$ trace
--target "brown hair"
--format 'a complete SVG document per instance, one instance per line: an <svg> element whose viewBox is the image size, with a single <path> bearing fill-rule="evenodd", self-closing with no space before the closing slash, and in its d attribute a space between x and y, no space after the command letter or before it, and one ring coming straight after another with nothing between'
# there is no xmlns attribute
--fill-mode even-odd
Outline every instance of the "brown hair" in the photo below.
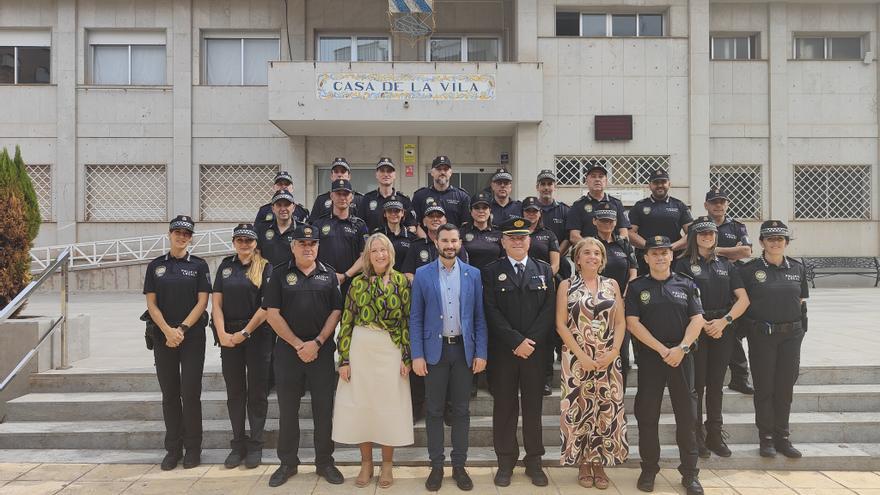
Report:
<svg viewBox="0 0 880 495"><path fill-rule="evenodd" d="M607 254L604 244L594 237L585 237L574 246L571 255L571 259L575 266L575 270L579 271L577 260L582 250L588 245L598 246L601 254L602 260L598 270L599 272L603 271L607 263Z"/></svg>

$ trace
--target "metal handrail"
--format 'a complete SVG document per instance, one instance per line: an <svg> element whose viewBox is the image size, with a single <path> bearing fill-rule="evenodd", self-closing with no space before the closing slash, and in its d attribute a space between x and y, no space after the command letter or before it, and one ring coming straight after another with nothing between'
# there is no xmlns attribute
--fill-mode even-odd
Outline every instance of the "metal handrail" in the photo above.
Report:
<svg viewBox="0 0 880 495"><path fill-rule="evenodd" d="M57 329L61 327L61 364L58 369L69 369L68 338L68 308L70 256L73 250L68 247L60 253L58 257L47 267L37 279L32 281L8 304L0 312L0 323L4 322L14 314L43 283L47 279L60 267L62 279L61 290L61 316L55 320L49 330L43 335L39 341L19 362L0 384L0 392L2 392L37 353L38 349L54 334Z"/></svg>

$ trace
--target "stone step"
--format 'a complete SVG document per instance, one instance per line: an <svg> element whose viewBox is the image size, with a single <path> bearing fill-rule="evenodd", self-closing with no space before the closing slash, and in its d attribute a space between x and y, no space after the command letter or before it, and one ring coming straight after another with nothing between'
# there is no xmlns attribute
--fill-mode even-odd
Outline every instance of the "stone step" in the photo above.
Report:
<svg viewBox="0 0 880 495"><path fill-rule="evenodd" d="M792 460L779 455L771 459L759 457L755 444L731 444L732 457L722 458L713 455L708 459L699 459L700 469L773 470L851 470L880 471L880 445L863 443L798 443L797 447L805 454L802 459ZM0 451L0 463L62 463L127 464L159 464L166 453L162 450L139 450L18 449ZM429 466L426 450L422 447L395 448L395 464L402 466ZM467 466L496 467L496 457L492 447L469 447ZM338 465L359 465L360 453L356 448L340 447L333 454ZM678 452L676 445L661 445L661 467L673 469L679 465ZM208 464L222 464L229 449L204 449L202 453L202 462ZM547 447L543 460L545 467L559 466L559 447ZM639 468L638 448L632 445L629 459L621 466L627 468ZM304 464L313 464L315 452L310 448L301 448L298 455ZM263 463L275 465L279 463L274 449L264 449ZM525 477L521 468L515 471L514 477ZM376 463L380 459L378 449L373 453ZM570 468L572 477L576 476L576 469ZM615 478L613 467L608 473Z"/></svg>
<svg viewBox="0 0 880 495"><path fill-rule="evenodd" d="M78 392L74 393L32 393L7 402L7 420L12 421L51 421L63 418L68 421L109 420L162 420L161 394L157 392ZM843 412L880 411L880 385L795 385L792 412ZM205 420L220 420L228 418L226 406L226 394L223 390L202 392L202 415ZM725 389L723 406L725 413L750 413L754 411L752 397ZM481 390L471 403L471 416L488 416L492 414L493 400L488 392ZM545 414L559 413L560 389L555 389L553 395L544 398L543 409ZM269 418L278 419L277 399L274 391L269 398ZM300 410L300 418L311 418L310 398L307 393ZM631 412L636 390L629 387L625 399L625 407ZM663 413L672 413L671 405L667 399L663 403Z"/></svg>
<svg viewBox="0 0 880 495"><path fill-rule="evenodd" d="M165 429L162 421L55 421L9 422L0 424L0 449L147 449L162 445ZM851 412L847 413L793 413L790 420L793 440L797 443L827 443L880 442L880 412ZM730 413L725 416L725 429L730 436L727 442L745 444L754 442L757 436L752 413ZM230 428L228 420L205 420L203 424L204 432L203 447L221 449L227 446L230 439ZM470 445L479 447L492 446L492 417L481 416L471 418ZM560 445L559 415L545 415L543 419L543 441L546 446ZM675 440L674 415L662 414L660 420L659 434L661 443L672 444ZM301 446L312 446L313 422L308 419L301 419ZM278 421L270 418L267 422L266 443L271 449L275 444ZM415 446L424 446L426 441L424 420L415 424ZM628 437L631 445L637 445L638 429L634 418L628 415ZM449 428L446 432L448 446Z"/></svg>

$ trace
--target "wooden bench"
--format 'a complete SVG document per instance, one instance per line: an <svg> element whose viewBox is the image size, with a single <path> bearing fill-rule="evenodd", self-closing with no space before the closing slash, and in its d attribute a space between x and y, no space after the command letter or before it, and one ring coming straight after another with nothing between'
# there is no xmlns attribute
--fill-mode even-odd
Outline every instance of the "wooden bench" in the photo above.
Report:
<svg viewBox="0 0 880 495"><path fill-rule="evenodd" d="M875 257L802 257L801 260L806 269L807 280L811 282L813 288L815 288L815 278L837 275L854 275L863 276L875 279L874 287L878 287L880 283L880 261Z"/></svg>

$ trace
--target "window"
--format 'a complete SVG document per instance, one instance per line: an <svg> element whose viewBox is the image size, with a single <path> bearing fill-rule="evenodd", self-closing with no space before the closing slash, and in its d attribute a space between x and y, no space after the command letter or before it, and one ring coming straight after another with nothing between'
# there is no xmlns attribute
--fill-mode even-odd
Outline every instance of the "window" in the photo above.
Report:
<svg viewBox="0 0 880 495"><path fill-rule="evenodd" d="M50 48L51 36L48 31L14 30L0 30L0 84L50 84Z"/></svg>
<svg viewBox="0 0 880 495"><path fill-rule="evenodd" d="M716 35L711 37L711 42L710 47L712 60L752 60L758 58L757 33L750 35Z"/></svg>
<svg viewBox="0 0 880 495"><path fill-rule="evenodd" d="M800 60L859 60L863 58L863 36L844 36L796 36L794 42L794 58Z"/></svg>
<svg viewBox="0 0 880 495"><path fill-rule="evenodd" d="M556 172L559 185L580 186L584 184L584 178L588 169L595 164L600 164L606 167L609 172L608 182L617 185L641 185L648 184L648 179L652 170L658 169L669 170L669 155L647 155L643 156L627 155L556 155L555 160Z"/></svg>
<svg viewBox="0 0 880 495"><path fill-rule="evenodd" d="M85 172L86 194L85 221L165 221L167 216L166 207L166 165L127 165L86 165Z"/></svg>
<svg viewBox="0 0 880 495"><path fill-rule="evenodd" d="M33 185L37 197L41 218L43 222L47 222L52 221L53 207L53 192L52 183L51 166L46 164L26 164L26 171Z"/></svg>
<svg viewBox="0 0 880 495"><path fill-rule="evenodd" d="M500 60L500 41L497 37L475 36L465 36L463 37L434 37L429 40L427 58L430 61L475 62L492 62Z"/></svg>
<svg viewBox="0 0 880 495"><path fill-rule="evenodd" d="M388 37L374 36L320 36L318 44L318 61L327 62L372 61L382 62L391 60L391 45Z"/></svg>
<svg viewBox="0 0 880 495"><path fill-rule="evenodd" d="M728 213L731 217L739 219L758 220L762 219L762 198L761 167L757 165L710 165L710 187L718 186L726 190L729 196L729 208Z"/></svg>
<svg viewBox="0 0 880 495"><path fill-rule="evenodd" d="M375 170L375 165L356 165L352 164L351 177L351 181L353 189L360 192L372 190L376 187ZM316 195L329 191L331 182L330 177L330 166L318 166L316 169Z"/></svg>
<svg viewBox="0 0 880 495"><path fill-rule="evenodd" d="M268 62L280 59L280 39L276 34L244 37L240 35L235 36L211 35L205 37L205 79L208 85L233 86L247 85L264 86L268 84Z"/></svg>
<svg viewBox="0 0 880 495"><path fill-rule="evenodd" d="M607 37L664 36L663 27L664 22L663 15L658 13L625 13L618 14L596 13L557 12L556 24L557 28L557 36Z"/></svg>
<svg viewBox="0 0 880 495"><path fill-rule="evenodd" d="M98 85L166 85L166 44L164 32L125 32L110 31L106 32L89 32L89 41L91 61L91 83Z"/></svg>
<svg viewBox="0 0 880 495"><path fill-rule="evenodd" d="M200 219L204 221L219 221L250 222L256 210L270 199L269 185L278 169L278 165L202 165L200 167Z"/></svg>
<svg viewBox="0 0 880 495"><path fill-rule="evenodd" d="M871 167L867 165L797 165L794 171L795 205L795 219L852 219L867 220L871 218Z"/></svg>

